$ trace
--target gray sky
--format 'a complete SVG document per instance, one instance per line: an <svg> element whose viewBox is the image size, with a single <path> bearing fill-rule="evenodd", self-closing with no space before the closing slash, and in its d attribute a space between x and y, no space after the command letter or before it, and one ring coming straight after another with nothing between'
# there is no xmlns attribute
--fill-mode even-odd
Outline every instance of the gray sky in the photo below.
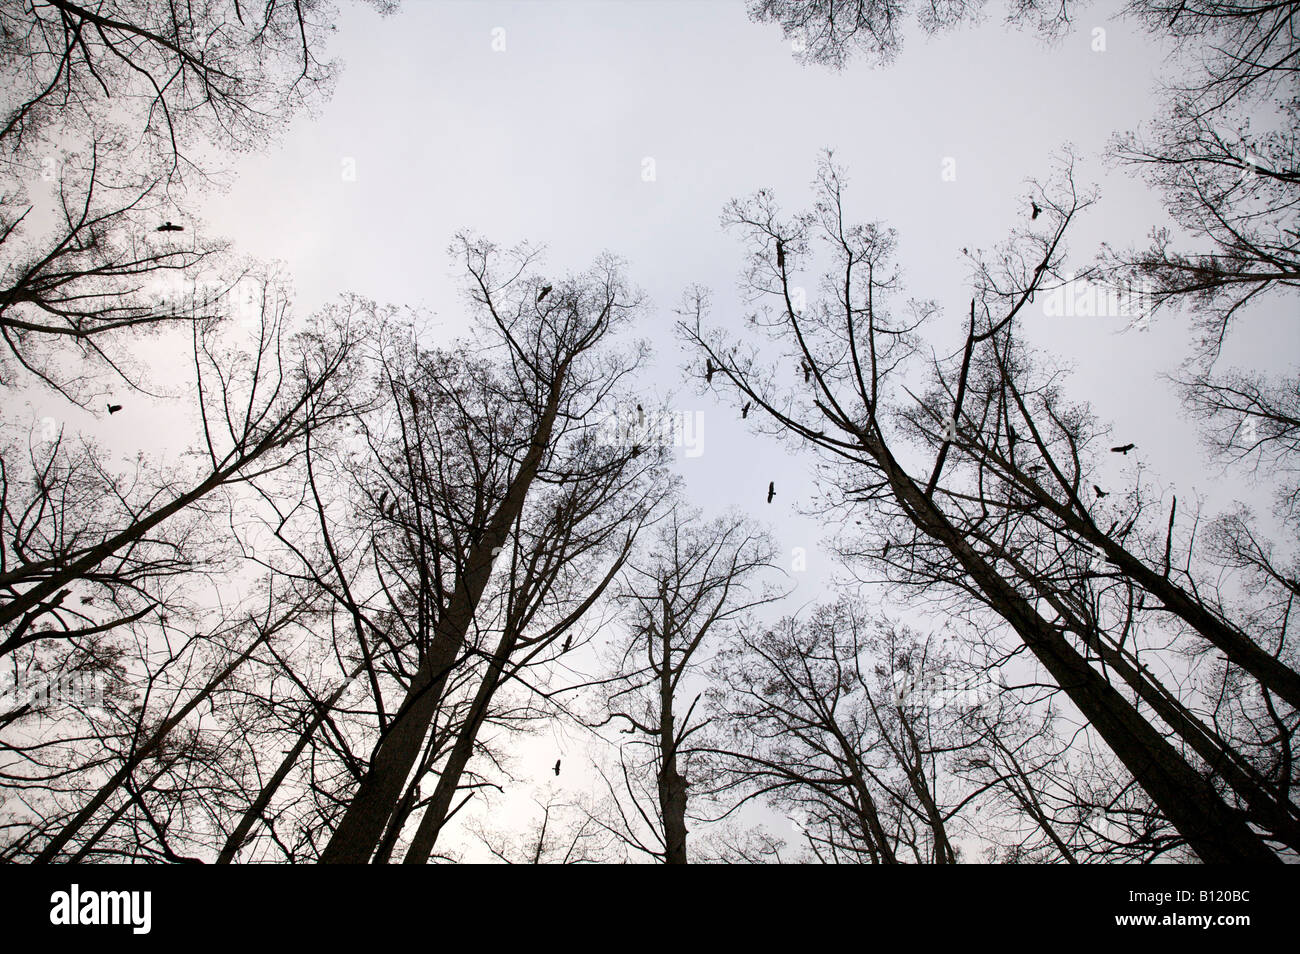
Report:
<svg viewBox="0 0 1300 954"><path fill-rule="evenodd" d="M745 310L736 288L741 246L717 224L725 200L768 187L788 211L806 205L819 151L830 146L849 173L851 214L898 228L907 292L940 303L950 335L935 347L954 348L970 293L962 246L990 248L1024 220L1028 177L1046 177L1059 147L1071 142L1081 155L1077 180L1103 190L1070 239L1076 258L1085 265L1102 239L1123 247L1167 220L1155 196L1124 170L1108 169L1098 158L1110 136L1153 116L1164 52L1113 16L1114 0L1083 11L1073 32L1053 46L994 21L935 38L914 35L895 64L883 70L852 64L842 73L798 65L776 26L749 23L740 0L491 3L408 0L393 18L347 5L330 51L346 63L336 94L317 117L299 117L277 148L238 160L236 186L206 203L207 226L250 255L284 261L297 284L300 314L345 291L429 310L432 338L446 340L463 330L459 276L445 251L455 231L469 226L503 245L526 239L549 246L547 265L559 272L584 268L602 249L620 254L651 301L643 333L658 344L655 389L678 391L677 408L704 411L704 454L681 462L693 499L707 508L735 499L760 501L768 478L791 491L763 510L789 545L815 546L817 530L788 517L808 487L805 464L743 428L732 409L714 406L680 383L683 355L671 336L672 309L692 281L713 289L715 318L726 322ZM1225 493L1223 483L1207 476L1192 430L1157 372L1174 370L1187 353L1186 326L1176 315L1125 335L1123 319L1038 317L1025 323L1029 338L1077 370L1070 389L1143 450L1144 466L1181 492ZM1278 306L1258 308L1232 339L1222 362L1279 369L1300 356L1300 328ZM957 181L940 180L944 157L956 159ZM1105 52L1093 51L1093 28L1106 29ZM641 177L645 158L655 160L655 181ZM344 160L354 160L356 181L343 181Z"/></svg>

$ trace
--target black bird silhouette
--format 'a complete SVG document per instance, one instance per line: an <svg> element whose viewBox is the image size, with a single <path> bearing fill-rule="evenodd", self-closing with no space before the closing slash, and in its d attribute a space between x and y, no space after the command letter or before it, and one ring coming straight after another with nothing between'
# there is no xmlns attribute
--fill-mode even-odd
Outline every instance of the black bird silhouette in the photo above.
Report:
<svg viewBox="0 0 1300 954"><path fill-rule="evenodd" d="M1129 443L1124 445L1113 447L1111 448L1111 452L1127 455L1127 453L1135 448L1135 444Z"/></svg>
<svg viewBox="0 0 1300 954"><path fill-rule="evenodd" d="M891 543L887 541L883 549L882 554L882 559L888 558L887 557L890 549Z"/></svg>
<svg viewBox="0 0 1300 954"><path fill-rule="evenodd" d="M562 648L562 652L567 652L571 647L572 640L572 636L570 635L565 638Z"/></svg>
<svg viewBox="0 0 1300 954"><path fill-rule="evenodd" d="M420 406L419 401L413 389L408 387L408 396L413 409L418 411Z"/></svg>
<svg viewBox="0 0 1300 954"><path fill-rule="evenodd" d="M645 417L643 406L639 403L635 406L638 414L638 425L644 425Z"/></svg>
<svg viewBox="0 0 1300 954"><path fill-rule="evenodd" d="M553 769L555 775L558 777L560 773L561 762L558 758Z"/></svg>
<svg viewBox="0 0 1300 954"><path fill-rule="evenodd" d="M107 405L108 413L111 415L116 413L121 410L122 410L122 406L119 404L111 404L111 403Z"/></svg>
<svg viewBox="0 0 1300 954"><path fill-rule="evenodd" d="M1104 491L1098 486L1094 484L1094 490L1098 499L1101 499L1109 495Z"/></svg>
<svg viewBox="0 0 1300 954"><path fill-rule="evenodd" d="M711 384L713 375L717 369L713 366L710 358L706 358L706 383Z"/></svg>
<svg viewBox="0 0 1300 954"><path fill-rule="evenodd" d="M539 303L552 291L552 285L546 285L541 288L538 294L536 301Z"/></svg>
<svg viewBox="0 0 1300 954"><path fill-rule="evenodd" d="M178 232L184 230L183 226L173 224L168 220L161 225L157 227L156 231L163 232Z"/></svg>
<svg viewBox="0 0 1300 954"><path fill-rule="evenodd" d="M766 499L768 504L770 504L775 494L774 485L774 481L770 481Z"/></svg>
<svg viewBox="0 0 1300 954"><path fill-rule="evenodd" d="M1008 423L1008 443L1010 448L1014 448L1014 446L1019 439L1018 435L1014 429L1015 428Z"/></svg>
<svg viewBox="0 0 1300 954"><path fill-rule="evenodd" d="M1036 202L1031 199L1031 220L1036 220L1042 210L1037 204Z"/></svg>
<svg viewBox="0 0 1300 954"><path fill-rule="evenodd" d="M783 241L779 239L777 241L777 262L778 268L784 268L785 260Z"/></svg>
<svg viewBox="0 0 1300 954"><path fill-rule="evenodd" d="M800 365L803 374L804 382L807 383L810 378L810 368L806 362L801 358Z"/></svg>
<svg viewBox="0 0 1300 954"><path fill-rule="evenodd" d="M752 402L748 402L742 406L742 418L746 418L752 405Z"/></svg>

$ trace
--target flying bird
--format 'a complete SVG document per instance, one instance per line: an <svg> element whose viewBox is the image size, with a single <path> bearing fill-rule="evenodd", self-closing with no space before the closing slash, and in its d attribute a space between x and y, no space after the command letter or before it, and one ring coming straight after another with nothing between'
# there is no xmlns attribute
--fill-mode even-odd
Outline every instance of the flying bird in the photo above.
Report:
<svg viewBox="0 0 1300 954"><path fill-rule="evenodd" d="M706 358L706 383L711 384L713 375L717 369L712 363L710 358Z"/></svg>
<svg viewBox="0 0 1300 954"><path fill-rule="evenodd" d="M1098 486L1094 484L1093 487L1095 492L1098 499L1101 499L1109 495L1103 490Z"/></svg>
<svg viewBox="0 0 1300 954"><path fill-rule="evenodd" d="M122 410L122 405L118 404L111 404L111 403L107 405L108 414L112 415Z"/></svg>
<svg viewBox="0 0 1300 954"><path fill-rule="evenodd" d="M742 408L742 418L747 418L747 417L752 405L752 401L744 404Z"/></svg>
<svg viewBox="0 0 1300 954"><path fill-rule="evenodd" d="M768 504L770 504L775 494L774 485L774 481L770 481L766 499Z"/></svg>
<svg viewBox="0 0 1300 954"><path fill-rule="evenodd" d="M173 224L168 220L161 225L157 227L156 231L163 232L175 232L184 231L183 226Z"/></svg>
<svg viewBox="0 0 1300 954"><path fill-rule="evenodd" d="M541 288L536 299L537 303L540 303L552 290L552 285L546 285Z"/></svg>
<svg viewBox="0 0 1300 954"><path fill-rule="evenodd" d="M553 768L554 775L558 777L560 773L561 762L558 758Z"/></svg>
<svg viewBox="0 0 1300 954"><path fill-rule="evenodd" d="M1111 452L1127 455L1129 451L1133 450L1136 444L1130 443L1123 445L1110 448Z"/></svg>
<svg viewBox="0 0 1300 954"><path fill-rule="evenodd" d="M1031 220L1035 220L1041 214L1042 210L1040 206L1034 201L1031 198Z"/></svg>

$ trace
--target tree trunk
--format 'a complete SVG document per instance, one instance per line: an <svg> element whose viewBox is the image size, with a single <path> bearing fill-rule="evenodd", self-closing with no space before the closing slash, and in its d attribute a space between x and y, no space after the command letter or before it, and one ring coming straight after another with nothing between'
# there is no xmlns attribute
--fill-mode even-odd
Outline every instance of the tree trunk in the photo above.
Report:
<svg viewBox="0 0 1300 954"><path fill-rule="evenodd" d="M429 726L438 710L448 674L454 666L491 573L495 553L505 543L511 526L520 512L549 442L559 403L564 377L562 369L551 384L548 400L528 452L486 530L469 552L464 572L459 575L447 612L440 617L430 650L417 671L403 703L379 743L365 776L339 825L320 857L321 863L366 864L372 856L420 752Z"/></svg>
<svg viewBox="0 0 1300 954"><path fill-rule="evenodd" d="M1074 509L1046 496L1038 500L1075 533L1103 551L1106 557L1139 586L1157 598L1170 613L1180 618L1225 655L1230 662L1244 670L1300 712L1300 674L1270 654L1246 635L1227 623L1198 600L1165 576L1157 572L1078 514Z"/></svg>
<svg viewBox="0 0 1300 954"><path fill-rule="evenodd" d="M504 633L480 683L467 720L440 774L437 785L403 861L404 864L426 864L449 812L462 775L472 755L478 732L485 719L492 698L500 683L500 676L505 662L513 651L518 636L512 629Z"/></svg>
<svg viewBox="0 0 1300 954"><path fill-rule="evenodd" d="M665 849L664 861L668 864L684 864L688 863L686 845L687 832L685 821L687 802L687 784L677 769L675 722L673 710L675 674L672 665L672 631L668 599L662 596L663 616L660 628L663 654L659 669L660 697L659 739L661 766L657 781L659 804L664 827Z"/></svg>
<svg viewBox="0 0 1300 954"><path fill-rule="evenodd" d="M1016 630L1022 640L1201 859L1207 863L1276 862L1280 860L1215 791L1151 725L1047 622L972 548L940 510L895 461L884 444L863 432L863 444L880 466L896 498L919 529L946 547L957 559L993 608Z"/></svg>

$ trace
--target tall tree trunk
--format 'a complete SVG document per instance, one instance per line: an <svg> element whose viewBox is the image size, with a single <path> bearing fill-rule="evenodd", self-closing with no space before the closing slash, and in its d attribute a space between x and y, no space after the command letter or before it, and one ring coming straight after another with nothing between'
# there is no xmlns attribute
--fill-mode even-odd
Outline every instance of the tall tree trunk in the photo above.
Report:
<svg viewBox="0 0 1300 954"><path fill-rule="evenodd" d="M511 626L503 635L476 692L467 720L439 776L439 781L403 860L403 864L426 864L449 812L462 775L472 755L478 732L484 721L493 696L500 683L500 676L517 640L517 633Z"/></svg>
<svg viewBox="0 0 1300 954"><path fill-rule="evenodd" d="M858 821L863 830L863 835L872 848L873 860L879 853L879 864L898 864L898 859L880 820L879 811L866 781L857 752L831 716L826 715L826 723L839 745L848 770L849 780L858 800Z"/></svg>
<svg viewBox="0 0 1300 954"><path fill-rule="evenodd" d="M1245 822L1142 715L1127 702L1006 580L975 551L922 489L909 477L882 442L863 431L863 444L880 466L895 496L919 530L948 548L990 604L1017 632L1022 640L1201 859L1208 863L1281 862Z"/></svg>
<svg viewBox="0 0 1300 954"><path fill-rule="evenodd" d="M926 774L921 746L913 727L901 707L896 707L896 715L907 736L911 752L909 759L907 746L902 751L900 761L913 792L921 803L931 830L933 841L934 863L956 864L955 852L946 834L946 826L931 789L929 779Z"/></svg>
<svg viewBox="0 0 1300 954"><path fill-rule="evenodd" d="M1041 590L1043 596L1083 639L1088 648L1097 653L1105 667L1116 673L1170 728L1187 745L1245 801L1253 821L1272 832L1277 838L1293 848L1300 848L1300 822L1289 805L1280 802L1269 792L1267 783L1250 764L1215 731L1204 723L1170 692L1130 653L1109 643L1096 628L1077 618L1063 601L1057 600L1045 590Z"/></svg>
<svg viewBox="0 0 1300 954"><path fill-rule="evenodd" d="M687 803L687 786L677 767L675 723L673 708L676 673L672 665L672 640L673 632L669 601L665 595L660 595L663 609L660 631L662 658L658 673L659 681L659 742L661 765L657 780L658 797L664 829L665 847L664 861L668 864L684 864L688 862L686 845L687 833L685 818Z"/></svg>
<svg viewBox="0 0 1300 954"><path fill-rule="evenodd" d="M661 726L660 740L662 763L658 779L658 796L664 828L665 844L665 862L669 864L687 864L687 831L685 820L687 801L687 781L679 774L673 736L674 728L670 696L667 701L667 715Z"/></svg>
<svg viewBox="0 0 1300 954"><path fill-rule="evenodd" d="M1074 508L1060 503L1047 494L1037 500L1081 538L1100 548L1108 559L1139 586L1157 598L1168 612L1180 618L1225 655L1228 660L1245 671L1300 712L1300 673L1292 669L1209 609L1202 601L1189 594L1164 574L1157 572L1079 514Z"/></svg>
<svg viewBox="0 0 1300 954"><path fill-rule="evenodd" d="M361 784L320 858L321 863L367 864L373 854L421 750L427 732L437 712L448 675L456 663L483 592L491 575L494 555L504 544L513 523L520 513L549 443L559 404L566 368L556 374L530 448L489 524L468 555L464 572L459 574L447 612L440 617L430 649L416 673L404 701L380 741Z"/></svg>

